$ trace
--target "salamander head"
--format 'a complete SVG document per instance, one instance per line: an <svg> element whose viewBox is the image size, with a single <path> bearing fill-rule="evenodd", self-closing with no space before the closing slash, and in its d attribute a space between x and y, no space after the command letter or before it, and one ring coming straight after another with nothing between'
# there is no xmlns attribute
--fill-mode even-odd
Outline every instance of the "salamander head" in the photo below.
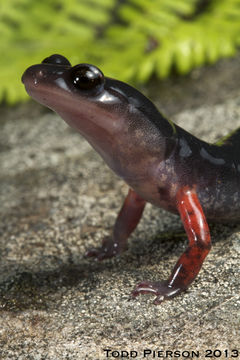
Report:
<svg viewBox="0 0 240 360"><path fill-rule="evenodd" d="M72 127L78 130L100 154L112 169L121 175L122 169L125 165L124 158L128 158L130 162L138 156L146 158L151 151L158 152L159 160L164 157L166 148L165 139L172 136L173 128L169 122L164 119L152 103L143 95L132 87L120 81L105 77L101 71L95 66L87 64L80 64L72 67L69 61L61 55L53 55L45 59L41 64L30 66L22 76L22 80L29 95L39 102L55 111Z"/></svg>

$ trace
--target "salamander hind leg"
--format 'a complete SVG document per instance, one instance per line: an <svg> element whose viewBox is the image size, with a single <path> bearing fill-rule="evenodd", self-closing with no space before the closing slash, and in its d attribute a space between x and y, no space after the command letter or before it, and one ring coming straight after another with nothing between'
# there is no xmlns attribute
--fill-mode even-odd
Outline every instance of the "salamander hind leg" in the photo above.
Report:
<svg viewBox="0 0 240 360"><path fill-rule="evenodd" d="M131 233L133 232L141 218L145 205L145 201L133 190L129 188L129 192L119 213L114 226L112 236L103 240L102 246L98 248L90 249L86 254L87 256L96 258L97 260L101 260L115 256L123 252L127 247L127 240Z"/></svg>
<svg viewBox="0 0 240 360"><path fill-rule="evenodd" d="M207 222L195 190L185 187L178 192L177 199L177 206L189 241L189 245L185 251L180 257L173 269L171 275L168 280L156 282L150 282L146 281L139 284L137 286L132 293L133 297L134 297L140 294L150 293L156 295L155 304L160 304L163 300L171 298L186 290L196 277L200 270L204 260L211 248L211 242L209 230Z"/></svg>

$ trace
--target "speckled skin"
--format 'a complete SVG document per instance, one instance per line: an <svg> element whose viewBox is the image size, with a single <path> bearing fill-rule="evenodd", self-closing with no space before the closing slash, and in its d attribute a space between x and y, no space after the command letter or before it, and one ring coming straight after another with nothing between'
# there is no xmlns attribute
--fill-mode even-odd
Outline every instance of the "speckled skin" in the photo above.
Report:
<svg viewBox="0 0 240 360"><path fill-rule="evenodd" d="M100 260L120 253L126 249L126 240L139 223L146 201L172 212L179 213L189 239L189 246L175 266L169 279L162 282L141 282L133 292L133 296L149 292L157 296L155 303L159 303L166 299L174 296L186 289L196 276L211 246L209 230L206 219L217 221L238 221L240 217L240 167L239 158L240 146L237 141L240 135L237 133L228 138L223 145L212 145L198 139L162 116L150 100L129 85L106 77L95 67L99 82L95 88L87 89L75 86L73 80L77 69L84 69L85 63L72 68L68 60L59 55L53 55L41 64L32 66L24 73L22 80L30 96L57 112L68 124L82 134L102 157L111 169L118 175L123 178L130 187L129 193L117 218L111 238L104 240L101 247L88 252L88 256L93 256Z"/></svg>

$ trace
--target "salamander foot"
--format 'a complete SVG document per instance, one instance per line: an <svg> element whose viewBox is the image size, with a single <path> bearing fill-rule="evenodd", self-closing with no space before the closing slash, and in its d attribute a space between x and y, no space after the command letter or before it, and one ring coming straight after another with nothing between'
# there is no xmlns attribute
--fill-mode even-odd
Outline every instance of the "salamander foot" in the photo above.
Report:
<svg viewBox="0 0 240 360"><path fill-rule="evenodd" d="M179 287L169 286L168 281L154 282L145 281L140 283L139 283L132 292L132 297L136 297L140 294L145 294L149 293L155 295L156 295L156 297L154 301L154 304L159 304L163 302L163 301L171 298L177 295L184 290Z"/></svg>

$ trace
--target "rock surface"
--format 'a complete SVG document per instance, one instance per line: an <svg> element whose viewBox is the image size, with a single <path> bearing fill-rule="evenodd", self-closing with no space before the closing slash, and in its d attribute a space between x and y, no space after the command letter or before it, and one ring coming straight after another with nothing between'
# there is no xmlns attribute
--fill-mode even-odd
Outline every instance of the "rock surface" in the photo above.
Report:
<svg viewBox="0 0 240 360"><path fill-rule="evenodd" d="M205 358L205 350L226 350L239 349L240 339L240 288L239 280L240 226L224 225L211 226L213 247L197 279L185 294L158 306L152 305L153 297L145 295L129 301L129 295L135 284L144 279L167 279L171 269L186 246L187 241L179 217L148 205L140 224L130 240L128 251L120 257L99 263L84 257L85 250L99 243L104 235L109 233L128 187L112 173L85 141L54 114L44 110L34 102L13 109L2 108L0 114L0 215L1 219L0 232L0 358L5 359L97 359L116 358L118 353L107 353L104 349L119 351L136 351L138 360L144 358L144 349L151 351L163 351L158 358L167 358L166 351L185 351L180 358L191 358L191 351L200 351L200 358ZM235 59L221 61L217 65L193 72L191 77L168 80L160 85L153 81L145 91L167 115L179 124L204 139L212 141L239 126L240 112L240 56ZM147 358L153 358L152 352Z"/></svg>

